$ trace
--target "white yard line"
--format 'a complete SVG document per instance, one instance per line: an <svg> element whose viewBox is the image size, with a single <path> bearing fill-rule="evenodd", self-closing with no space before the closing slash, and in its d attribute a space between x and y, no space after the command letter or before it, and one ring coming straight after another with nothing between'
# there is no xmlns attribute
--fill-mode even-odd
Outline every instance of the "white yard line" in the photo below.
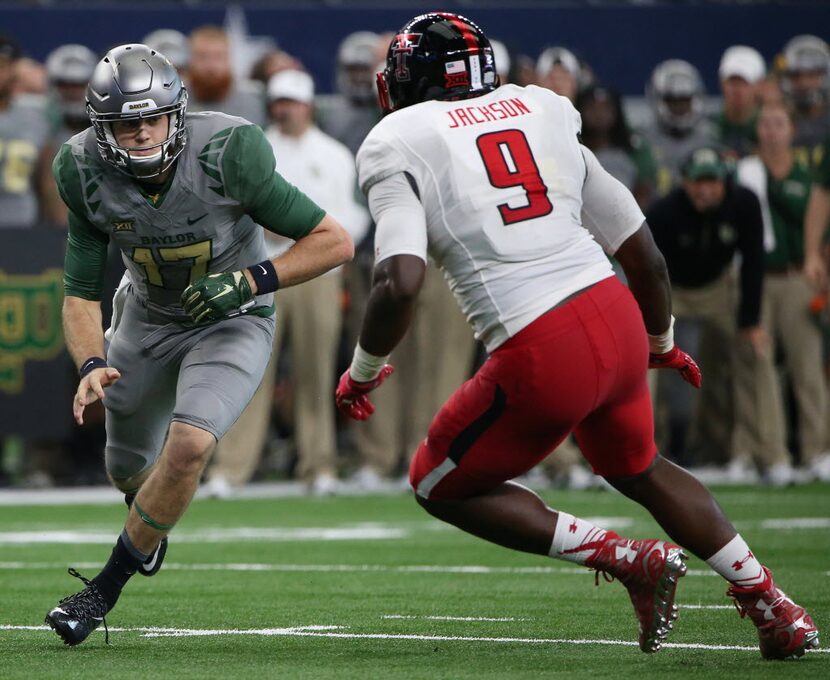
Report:
<svg viewBox="0 0 830 680"><path fill-rule="evenodd" d="M830 517L805 517L801 518L766 519L761 521L760 526L764 529L786 530L787 529L825 529L830 528Z"/></svg>
<svg viewBox="0 0 830 680"><path fill-rule="evenodd" d="M163 570L196 571L267 572L332 573L351 573L370 572L375 573L462 574L563 574L590 575L590 570L586 568L549 566L527 567L499 567L475 565L399 565L395 566L366 564L278 564L256 563L164 563ZM0 565L0 570L51 569L65 569L70 564L58 562L40 562L2 561ZM77 569L98 569L103 565L93 562L71 564ZM718 576L713 572L706 570L689 570L686 575L695 576Z"/></svg>
<svg viewBox="0 0 830 680"><path fill-rule="evenodd" d="M280 628L248 629L187 629L165 628L110 628L110 632L138 632L144 637L190 637L247 635L269 637L314 637L359 640L403 640L441 642L473 642L518 644L583 645L618 646L637 647L637 642L625 640L593 639L570 639L437 635L340 632L343 626L307 626ZM758 646L720 645L711 645L699 643L670 643L664 643L663 648L694 649L712 651L742 651L758 653ZM0 626L0 630L13 631L50 631L49 626L19 626L6 624ZM810 650L810 653L829 653L830 649Z"/></svg>
<svg viewBox="0 0 830 680"><path fill-rule="evenodd" d="M691 604L687 604L677 603L681 610L733 610L735 609L734 605L711 605Z"/></svg>
<svg viewBox="0 0 830 680"><path fill-rule="evenodd" d="M411 615L392 614L381 616L381 619L390 620L422 620L445 621L480 622L506 622L527 621L532 620L526 618L504 617L482 617L460 616L450 616L428 615L424 616L418 615Z"/></svg>
<svg viewBox="0 0 830 680"><path fill-rule="evenodd" d="M409 536L410 532L402 527L372 524L339 527L323 527L273 528L251 527L216 528L188 531L180 531L175 534L175 541L181 543L222 543L256 541L261 542L379 540L401 539ZM112 530L56 530L10 531L0 532L0 545L67 544L83 545L102 544L112 544L116 535Z"/></svg>

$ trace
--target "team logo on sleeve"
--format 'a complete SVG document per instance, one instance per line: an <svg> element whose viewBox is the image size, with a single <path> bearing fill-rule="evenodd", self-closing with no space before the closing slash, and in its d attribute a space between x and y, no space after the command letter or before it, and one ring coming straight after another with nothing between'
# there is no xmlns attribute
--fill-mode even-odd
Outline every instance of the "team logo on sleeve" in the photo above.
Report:
<svg viewBox="0 0 830 680"><path fill-rule="evenodd" d="M116 232L135 232L135 220L131 219L120 219L112 221L113 231Z"/></svg>
<svg viewBox="0 0 830 680"><path fill-rule="evenodd" d="M396 35L393 41L392 52L396 61L395 78L400 82L405 82L410 80L410 72L406 62L407 57L411 55L420 42L422 34L418 33L411 33L409 34L400 34Z"/></svg>

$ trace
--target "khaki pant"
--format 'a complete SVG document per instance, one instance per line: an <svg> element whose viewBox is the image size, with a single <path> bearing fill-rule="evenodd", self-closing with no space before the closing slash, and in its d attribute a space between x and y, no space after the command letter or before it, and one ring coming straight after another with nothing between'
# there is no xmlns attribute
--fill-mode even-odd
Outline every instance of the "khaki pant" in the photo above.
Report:
<svg viewBox="0 0 830 680"><path fill-rule="evenodd" d="M748 342L738 338L736 325L737 285L733 271L729 271L708 286L693 288L673 287L673 311L676 318L698 321L701 327L700 344L695 358L701 367L704 382L697 397L690 427L687 448L698 461L725 462L735 457L751 457L764 466L787 460L782 423L764 419L763 414L770 411L776 387L774 377L764 367ZM667 379L674 377L658 371L661 392Z"/></svg>
<svg viewBox="0 0 830 680"><path fill-rule="evenodd" d="M810 317L808 306L813 292L800 271L781 274L767 274L764 286L763 323L773 342L772 350L762 361L766 371L775 376L774 360L776 355L776 345L783 351L785 369L792 385L797 406L799 437L803 463L808 464L825 450L827 397L824 376L822 370L822 350L820 329ZM764 420L774 420L784 423L784 411L780 391L776 389L775 398L764 403L766 410L758 415Z"/></svg>
<svg viewBox="0 0 830 680"><path fill-rule="evenodd" d="M275 297L277 305L277 327L271 359L262 382L251 402L233 427L221 441L215 454L209 476L223 475L231 484L239 486L249 481L258 464L268 430L277 362L280 348L284 339L286 324L290 326L290 333L295 396L294 435L298 456L298 476L308 481L321 472L334 473L336 468L336 451L334 397L337 348L342 324L341 305L342 276L339 271L278 292Z"/></svg>
<svg viewBox="0 0 830 680"><path fill-rule="evenodd" d="M439 269L428 265L413 323L404 339L394 352L390 360L396 372L370 396L377 410L369 420L355 423L355 442L362 464L369 465L382 475L393 474L401 459L408 461L426 434L433 416L454 391L469 377L475 350L473 333Z"/></svg>

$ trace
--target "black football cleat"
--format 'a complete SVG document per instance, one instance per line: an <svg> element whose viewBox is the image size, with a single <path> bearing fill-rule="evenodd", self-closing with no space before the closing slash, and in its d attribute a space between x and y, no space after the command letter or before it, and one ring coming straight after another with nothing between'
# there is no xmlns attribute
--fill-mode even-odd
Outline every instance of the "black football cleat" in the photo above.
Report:
<svg viewBox="0 0 830 680"><path fill-rule="evenodd" d="M160 569L167 551L168 543L167 537L163 537L156 549L148 558L144 563L139 566L137 573L149 577L155 575Z"/></svg>
<svg viewBox="0 0 830 680"><path fill-rule="evenodd" d="M73 646L80 644L103 622L106 634L106 643L109 644L107 626L104 618L107 612L107 605L102 595L95 584L79 574L75 569L70 568L67 573L80 579L86 585L83 590L75 594L60 600L57 606L48 612L45 621L58 635L66 645Z"/></svg>

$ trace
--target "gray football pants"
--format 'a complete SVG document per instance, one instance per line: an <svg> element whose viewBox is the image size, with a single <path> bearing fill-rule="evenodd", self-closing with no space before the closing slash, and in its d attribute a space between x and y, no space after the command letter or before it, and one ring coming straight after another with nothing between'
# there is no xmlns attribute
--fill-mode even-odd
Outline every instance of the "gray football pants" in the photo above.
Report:
<svg viewBox="0 0 830 680"><path fill-rule="evenodd" d="M118 290L114 306L117 310L108 339L107 360L109 365L119 370L122 377L105 392L107 446L105 451L106 469L114 481L130 478L150 468L160 455L170 423L174 421L186 423L207 431L219 440L237 419L258 387L269 359L274 331L274 317L242 316L222 321L208 327L189 329L177 324L158 325L147 323L144 309L128 288Z"/></svg>

